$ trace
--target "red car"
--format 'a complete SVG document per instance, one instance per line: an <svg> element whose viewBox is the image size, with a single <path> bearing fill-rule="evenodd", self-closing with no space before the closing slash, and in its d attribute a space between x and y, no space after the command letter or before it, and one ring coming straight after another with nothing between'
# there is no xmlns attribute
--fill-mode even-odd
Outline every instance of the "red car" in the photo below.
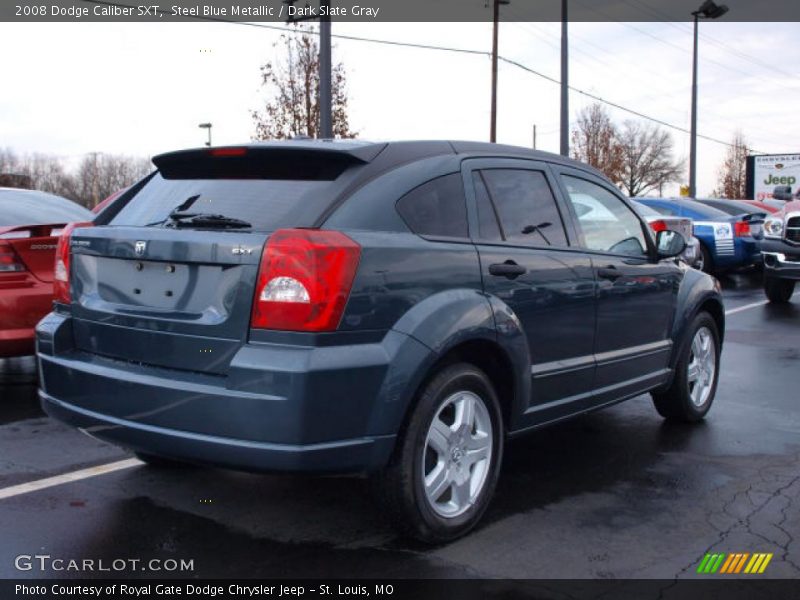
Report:
<svg viewBox="0 0 800 600"><path fill-rule="evenodd" d="M738 200L739 203L744 203L754 207L756 210L764 212L768 214L773 214L778 212L780 208L760 201L752 200Z"/></svg>
<svg viewBox="0 0 800 600"><path fill-rule="evenodd" d="M0 357L34 354L34 328L37 322L52 309L55 252L61 231L68 222L90 222L93 217L91 212L71 201L57 196L37 191L8 188L0 188Z"/></svg>
<svg viewBox="0 0 800 600"><path fill-rule="evenodd" d="M124 188L113 193L106 198L90 210L95 214L98 214L117 198L124 192L129 188Z"/></svg>

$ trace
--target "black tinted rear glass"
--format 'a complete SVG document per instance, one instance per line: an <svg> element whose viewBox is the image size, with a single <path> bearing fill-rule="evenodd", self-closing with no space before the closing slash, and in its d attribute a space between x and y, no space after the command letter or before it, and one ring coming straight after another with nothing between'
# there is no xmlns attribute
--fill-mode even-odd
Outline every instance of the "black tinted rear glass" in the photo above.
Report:
<svg viewBox="0 0 800 600"><path fill-rule="evenodd" d="M233 179L166 179L158 172L111 220L110 225L141 226L166 223L172 210L182 206L184 212L216 214L247 221L255 231L271 231L278 228L298 226L321 214L331 201L329 190L332 181L308 180Z"/></svg>
<svg viewBox="0 0 800 600"><path fill-rule="evenodd" d="M24 225L59 224L71 222L78 222L91 221L94 215L90 211L70 200L43 192L20 190L0 190L0 226Z"/></svg>
<svg viewBox="0 0 800 600"><path fill-rule="evenodd" d="M467 237L468 233L466 208L463 183L459 172L434 179L412 190L397 202L397 210L410 229L417 234L439 237Z"/></svg>

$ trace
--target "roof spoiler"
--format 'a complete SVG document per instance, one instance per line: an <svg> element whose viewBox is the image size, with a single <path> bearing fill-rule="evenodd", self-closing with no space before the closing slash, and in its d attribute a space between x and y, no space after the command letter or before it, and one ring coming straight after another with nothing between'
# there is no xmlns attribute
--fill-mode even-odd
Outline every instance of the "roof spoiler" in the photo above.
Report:
<svg viewBox="0 0 800 600"><path fill-rule="evenodd" d="M333 142L329 146L321 142L286 142L190 149L166 153L155 156L152 161L166 179L209 178L279 179L302 180L333 180L349 167L368 163L383 150L386 144L342 145Z"/></svg>

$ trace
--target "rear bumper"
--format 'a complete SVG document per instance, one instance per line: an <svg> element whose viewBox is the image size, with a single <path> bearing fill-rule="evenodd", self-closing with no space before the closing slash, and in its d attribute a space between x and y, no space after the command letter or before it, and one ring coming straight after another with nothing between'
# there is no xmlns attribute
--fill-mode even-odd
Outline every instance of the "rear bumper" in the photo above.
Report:
<svg viewBox="0 0 800 600"><path fill-rule="evenodd" d="M378 469L387 461L394 445L395 436L376 436L314 444L289 445L228 438L163 428L100 414L56 399L40 390L39 395L44 409L48 415L73 426L90 435L129 449L191 462L251 471L358 472Z"/></svg>
<svg viewBox="0 0 800 600"><path fill-rule="evenodd" d="M396 435L413 392L415 375L431 351L411 337L390 330L379 343L324 347L261 343L244 344L232 360L226 376L163 368L107 358L78 350L73 343L72 318L52 312L37 327L37 352L41 377L40 399L47 413L93 436L133 450L191 462L258 471L367 472L377 470L389 461Z"/></svg>
<svg viewBox="0 0 800 600"><path fill-rule="evenodd" d="M762 258L758 245L755 240L748 238L738 238L734 243L734 250L733 254L723 254L716 252L714 258L716 267L726 269L733 269L752 266L761 264Z"/></svg>
<svg viewBox="0 0 800 600"><path fill-rule="evenodd" d="M34 354L35 346L35 324L50 311L52 304L52 284L42 283L28 276L23 287L0 288L0 357L7 357L29 355Z"/></svg>
<svg viewBox="0 0 800 600"><path fill-rule="evenodd" d="M34 327L19 329L8 329L0 330L0 357L5 358L5 357L24 356L34 354L35 344Z"/></svg>

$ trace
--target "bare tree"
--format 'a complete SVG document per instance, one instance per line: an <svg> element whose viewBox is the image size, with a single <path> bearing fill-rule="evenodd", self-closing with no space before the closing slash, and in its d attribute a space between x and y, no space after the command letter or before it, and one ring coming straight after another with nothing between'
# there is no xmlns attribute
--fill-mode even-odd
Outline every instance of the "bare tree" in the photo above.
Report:
<svg viewBox="0 0 800 600"><path fill-rule="evenodd" d="M629 120L624 123L618 138L622 153L622 168L620 176L616 183L630 196L638 196L669 183L679 181L684 170L684 161L673 158L673 141L671 135L657 126Z"/></svg>
<svg viewBox="0 0 800 600"><path fill-rule="evenodd" d="M598 102L582 109L577 118L577 126L572 132L572 151L573 157L587 163L601 171L613 181L620 181L623 163L623 152L617 138L618 134L617 129L605 108Z"/></svg>
<svg viewBox="0 0 800 600"><path fill-rule="evenodd" d="M17 155L12 149L0 149L0 185L5 185L40 190L65 197L91 208L112 193L128 186L145 176L151 170L150 161L142 158L100 153L91 153L85 156L77 168L71 172L66 170L62 160L57 156L39 153Z"/></svg>
<svg viewBox="0 0 800 600"><path fill-rule="evenodd" d="M17 155L10 147L0 151L0 176L3 185L41 190L56 194L62 194L65 188L69 186L69 176L65 171L61 160L56 156L40 153L35 153L27 155Z"/></svg>
<svg viewBox="0 0 800 600"><path fill-rule="evenodd" d="M91 208L113 193L132 184L146 175L151 169L150 160L142 158L101 153L89 153L83 159L79 165L74 177L74 189L69 191L68 197L76 198L81 204Z"/></svg>
<svg viewBox="0 0 800 600"><path fill-rule="evenodd" d="M718 172L718 187L714 191L714 195L724 198L735 199L746 198L746 158L750 151L747 143L741 131L736 131L727 152L726 157Z"/></svg>
<svg viewBox="0 0 800 600"><path fill-rule="evenodd" d="M255 126L254 140L283 139L302 135L317 138L320 126L319 79L319 46L317 38L309 29L301 27L296 35L284 34L273 46L283 56L274 61L267 62L260 68L262 85L267 90L268 96L263 109L251 111ZM343 64L339 62L332 65L332 123L334 137L354 138L358 134L350 130L348 118L348 99L346 89L346 76Z"/></svg>

